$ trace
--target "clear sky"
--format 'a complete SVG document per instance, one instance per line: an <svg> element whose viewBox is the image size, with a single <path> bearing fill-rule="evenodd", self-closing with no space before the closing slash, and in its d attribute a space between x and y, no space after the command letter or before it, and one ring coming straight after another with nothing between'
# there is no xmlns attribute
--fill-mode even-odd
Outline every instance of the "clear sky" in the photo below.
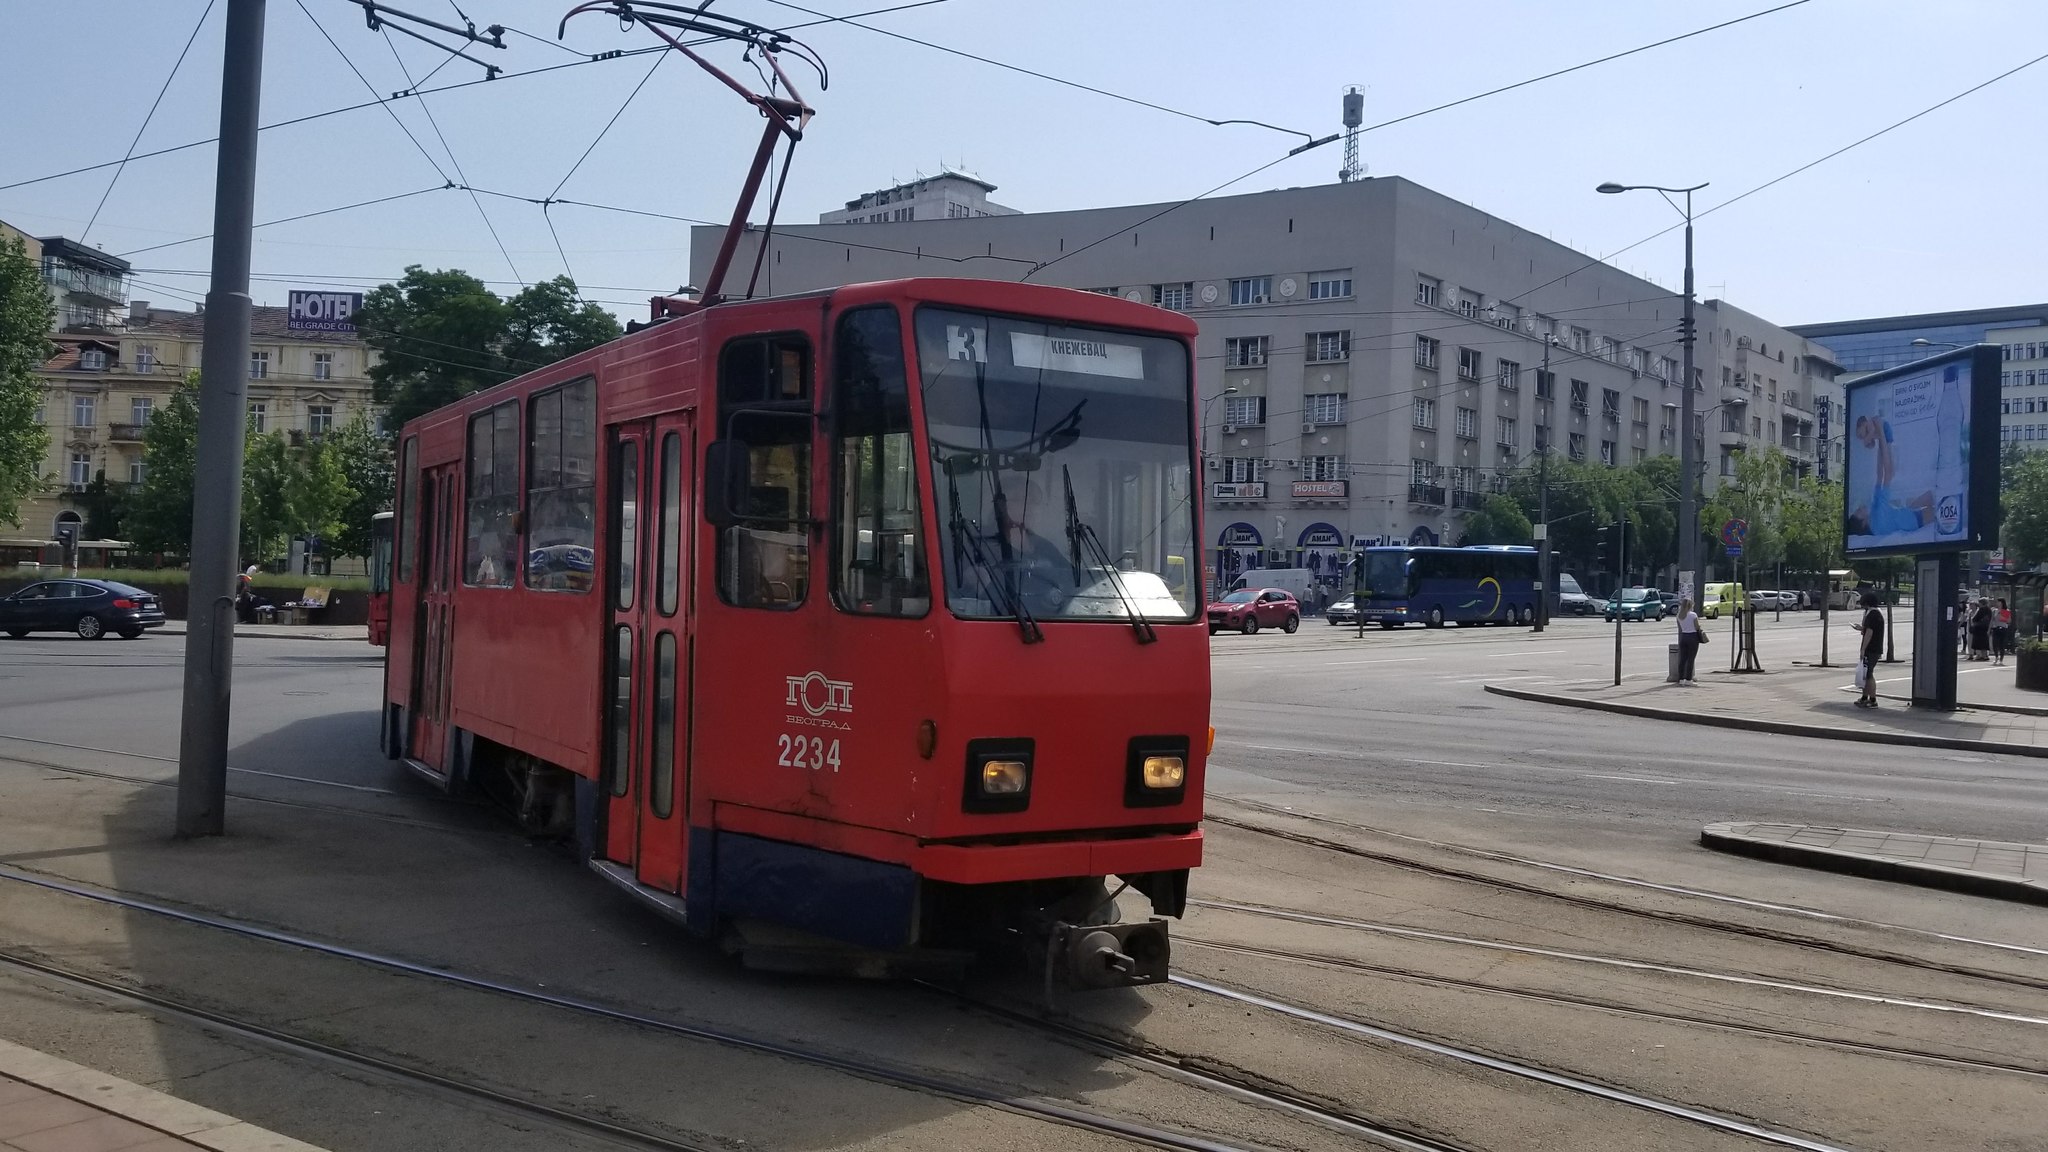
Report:
<svg viewBox="0 0 2048 1152"><path fill-rule="evenodd" d="M1781 12L1365 134L1360 149L1370 174L1398 174L1595 255L1621 250L1677 219L1654 194L1595 195L1598 182L1710 184L1694 201L1701 212L2048 51L2048 3L2031 0L1812 0ZM944 0L862 22L1209 118L1249 118L1317 135L1338 131L1343 86L1363 85L1368 125L1767 8L1783 0L1503 0L1482 4L1181 0ZM1697 241L1699 289L1783 324L2048 301L2047 61L1700 220ZM672 52L591 154L553 191L659 57L643 54L390 103L419 146L378 106L263 132L257 216L265 221L458 182L523 197L559 197L706 219L726 219L761 125L754 111ZM1249 125L1215 127L837 23L798 31L831 66L830 89L791 59L792 76L818 111L792 167L781 219L806 223L855 195L952 163L998 184L995 200L1029 212L1187 198L1283 154L1301 138ZM497 240L467 192L441 190L257 231L258 302L282 303L287 288L368 285L412 264L464 268L505 290L570 269L588 294L630 317L687 277L687 224L576 207L479 197ZM12 49L0 79L0 186L122 157L207 4L199 0L0 0ZM262 119L267 124L370 99L369 90L315 28L315 17L381 96L410 86L392 50L349 0L269 0ZM87 240L121 254L209 231L214 153L211 145L130 163L100 210ZM139 142L144 152L215 135L225 0L217 0ZM113 169L0 189L0 218L37 235L84 233ZM197 241L135 254L136 296L175 305L204 293L209 244ZM469 17L552 39L568 0L459 0ZM1334 181L1341 144L1280 163L1233 192ZM653 37L593 13L569 25L566 44L583 53L647 47ZM394 35L403 66L432 86L481 77L479 67ZM1675 288L1683 262L1675 231L1615 257L1616 264ZM509 34L507 51L474 50L510 73L576 60L560 47ZM718 0L714 11L778 26L814 18L773 0ZM455 23L455 0L401 0L404 10ZM801 0L838 16L887 6L893 0ZM745 80L755 71L723 45L706 50Z"/></svg>

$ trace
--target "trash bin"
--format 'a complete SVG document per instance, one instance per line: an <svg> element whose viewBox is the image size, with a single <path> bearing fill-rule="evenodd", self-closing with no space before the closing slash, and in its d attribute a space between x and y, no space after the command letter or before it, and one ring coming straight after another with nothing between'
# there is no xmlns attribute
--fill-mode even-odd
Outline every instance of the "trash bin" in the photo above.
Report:
<svg viewBox="0 0 2048 1152"><path fill-rule="evenodd" d="M1672 643L1667 646L1667 683L1677 683L1680 678L1680 644Z"/></svg>

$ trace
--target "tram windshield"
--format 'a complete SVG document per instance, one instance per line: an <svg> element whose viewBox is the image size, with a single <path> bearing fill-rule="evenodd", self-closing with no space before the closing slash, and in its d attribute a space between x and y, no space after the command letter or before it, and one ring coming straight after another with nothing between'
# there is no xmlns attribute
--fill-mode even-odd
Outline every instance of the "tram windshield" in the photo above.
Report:
<svg viewBox="0 0 2048 1152"><path fill-rule="evenodd" d="M372 593L389 593L392 583L393 535L394 522L392 513L378 513L372 518L371 529L372 545L369 560L369 573Z"/></svg>
<svg viewBox="0 0 2048 1152"><path fill-rule="evenodd" d="M1108 620L1128 622L1192 619L1198 607L1183 558L1194 553L1189 362L1184 343L1165 338L925 307L916 322L923 406L927 426L947 604L958 617L1017 620L1036 639L1034 620Z"/></svg>

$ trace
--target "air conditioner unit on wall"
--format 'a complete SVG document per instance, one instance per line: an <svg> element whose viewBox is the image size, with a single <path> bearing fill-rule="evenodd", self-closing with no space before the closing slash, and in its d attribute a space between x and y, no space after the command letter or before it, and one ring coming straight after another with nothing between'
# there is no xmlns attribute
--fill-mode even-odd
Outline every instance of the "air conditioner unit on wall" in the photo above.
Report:
<svg viewBox="0 0 2048 1152"><path fill-rule="evenodd" d="M1268 296L1261 294L1256 294L1251 297L1250 303L1255 304L1263 304L1268 302Z"/></svg>
<svg viewBox="0 0 2048 1152"><path fill-rule="evenodd" d="M1301 427L1302 434L1311 434L1316 430L1317 426L1313 421L1305 421Z"/></svg>
<svg viewBox="0 0 2048 1152"><path fill-rule="evenodd" d="M1238 430L1235 425L1226 424L1221 429L1222 433L1226 435L1233 434Z"/></svg>

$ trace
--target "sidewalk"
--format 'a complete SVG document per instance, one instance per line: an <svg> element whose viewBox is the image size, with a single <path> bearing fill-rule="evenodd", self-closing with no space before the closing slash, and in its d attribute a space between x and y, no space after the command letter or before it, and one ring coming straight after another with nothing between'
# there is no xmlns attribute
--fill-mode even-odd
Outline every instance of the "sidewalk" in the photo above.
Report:
<svg viewBox="0 0 2048 1152"><path fill-rule="evenodd" d="M1708 824L1701 830L1701 844L1717 850L1810 867L2030 903L2048 903L2048 844L2032 844L1836 828L1801 824L1728 822Z"/></svg>
<svg viewBox="0 0 2048 1152"><path fill-rule="evenodd" d="M351 641L368 645L368 625L337 625L333 626L313 625L237 624L234 635L239 639L280 639L338 641ZM156 635L183 636L187 634L187 622L173 619L160 628L151 630Z"/></svg>
<svg viewBox="0 0 2048 1152"><path fill-rule="evenodd" d="M1721 670L1700 672L1696 688L1667 684L1660 675L1628 677L1617 687L1609 680L1552 684L1539 689L1497 684L1485 685L1486 692L1543 703L1592 709L1670 721L1746 729L1817 738L1943 748L2048 758L2048 716L1964 706L1951 714L1913 708L1893 698L1874 711L1854 707L1853 672L1849 667L1825 668L1797 665L1764 673L1736 674ZM1965 701L1984 696L1991 705L2034 695L2011 687L2012 668L1965 664L1959 696ZM1910 666L1902 663L1879 667L1880 691L1897 693L1910 688Z"/></svg>
<svg viewBox="0 0 2048 1152"><path fill-rule="evenodd" d="M13 1152L305 1152L322 1152L317 1147L273 1133L226 1115L0 1039L0 1148Z"/></svg>

